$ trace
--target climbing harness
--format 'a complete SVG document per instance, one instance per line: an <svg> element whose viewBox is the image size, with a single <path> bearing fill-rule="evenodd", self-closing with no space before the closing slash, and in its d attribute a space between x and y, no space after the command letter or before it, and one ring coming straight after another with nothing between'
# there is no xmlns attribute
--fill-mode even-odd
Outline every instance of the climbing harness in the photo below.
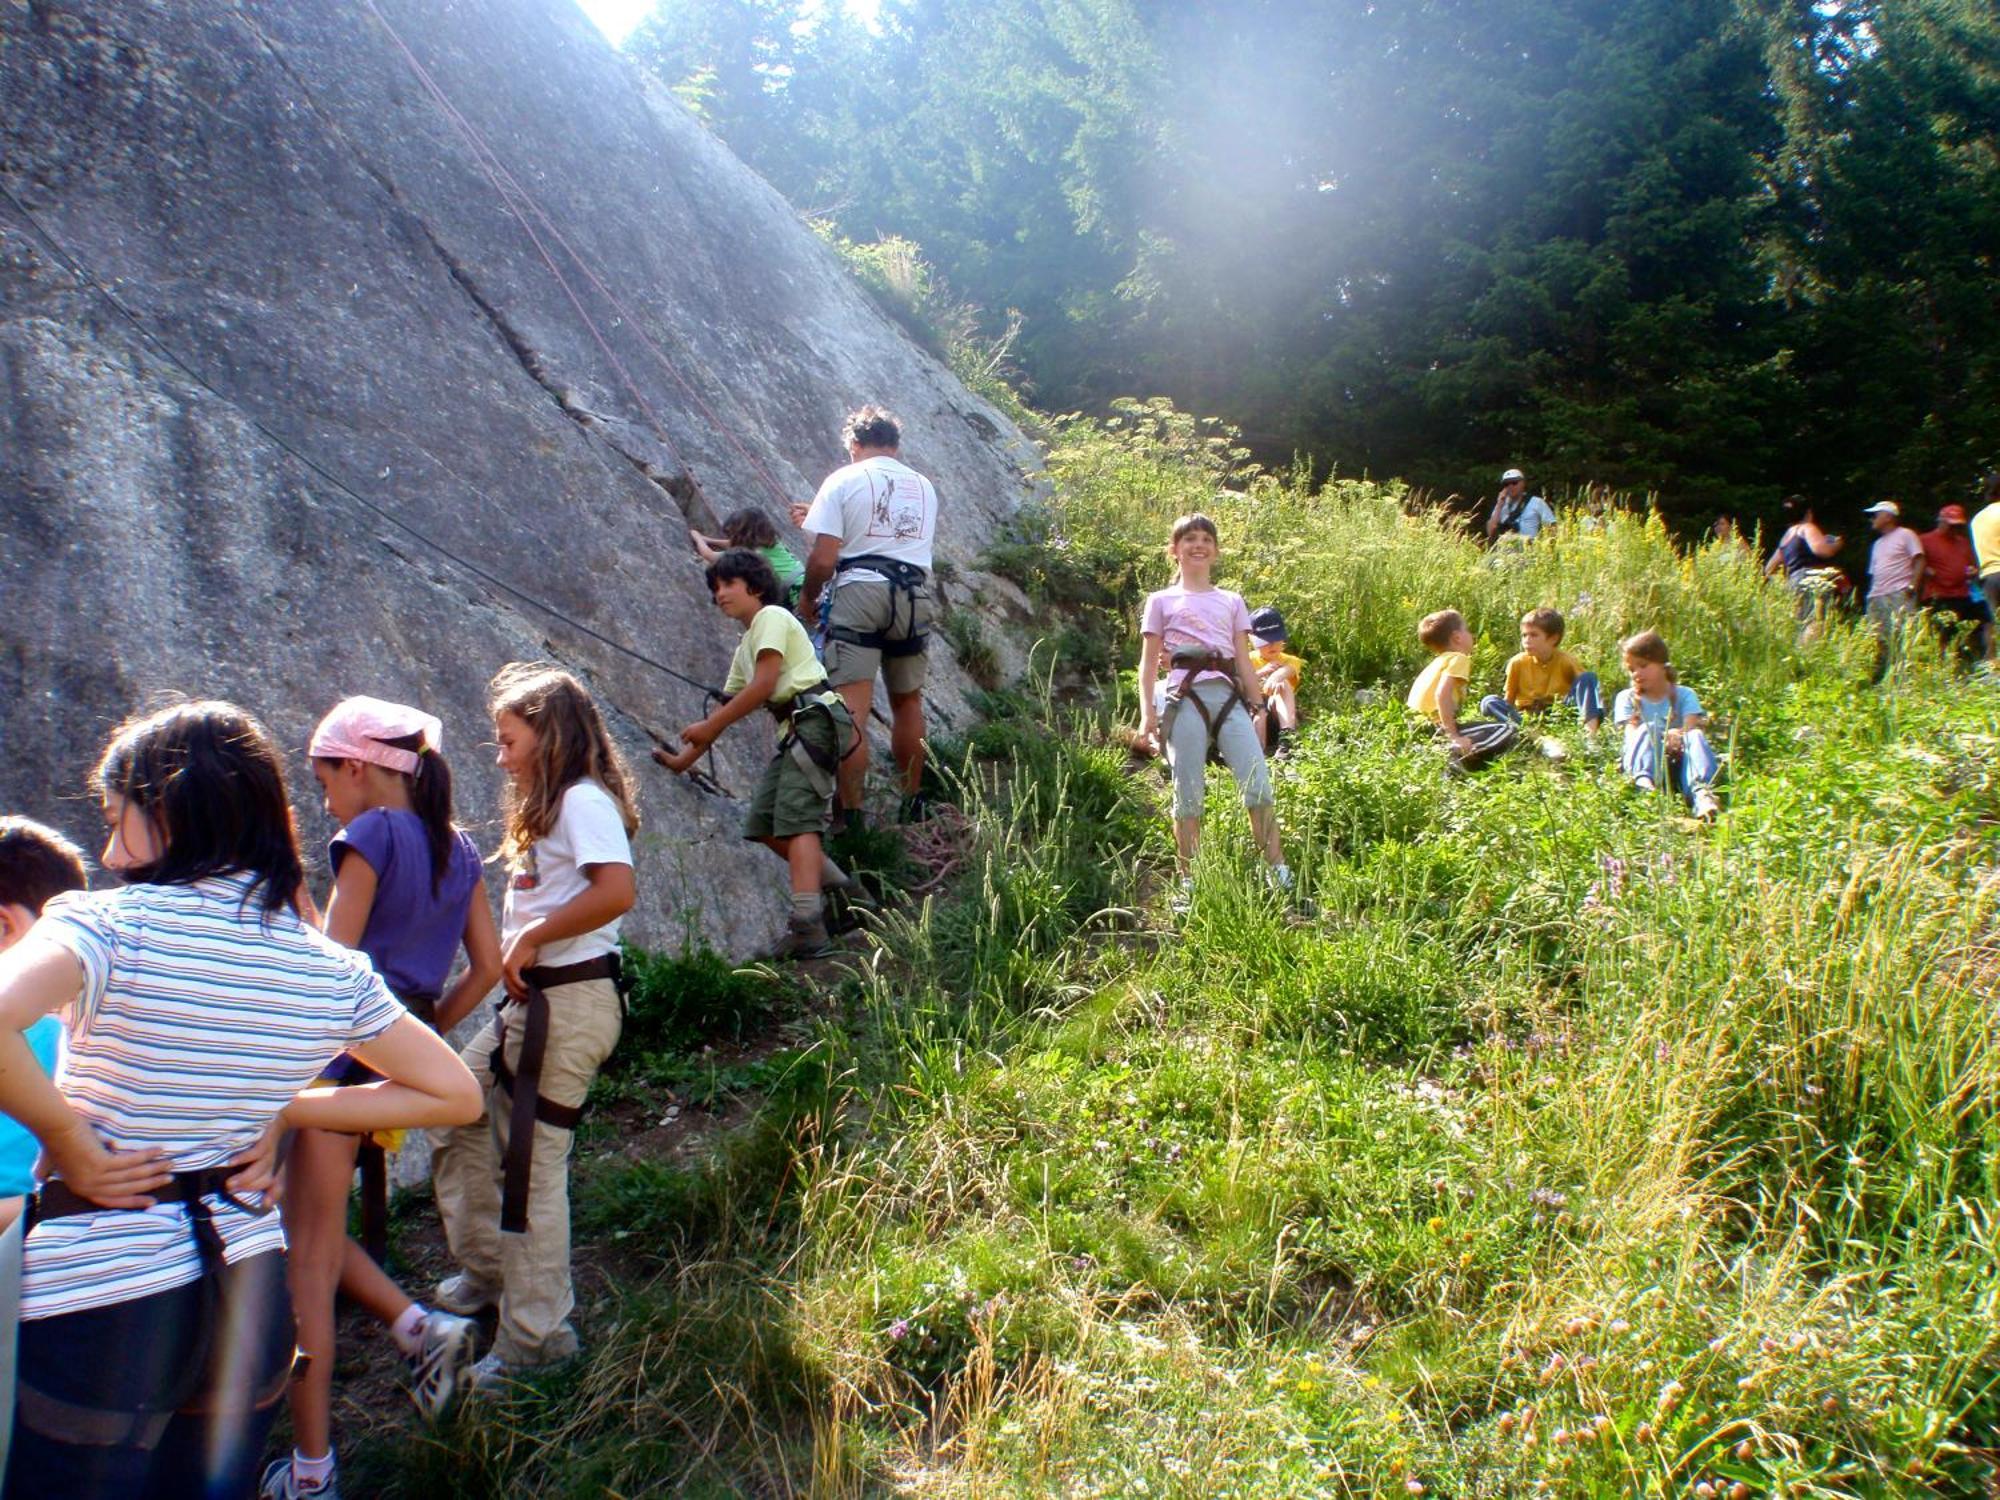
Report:
<svg viewBox="0 0 2000 1500"><path fill-rule="evenodd" d="M194 1410L201 1380L221 1329L220 1281L226 1269L224 1245L207 1199L220 1198L237 1211L258 1218L273 1210L244 1203L228 1190L229 1167L175 1172L168 1183L147 1193L158 1204L183 1203L187 1209L189 1230L200 1258L198 1335L194 1348L182 1363L177 1390L157 1407L139 1411L96 1408L52 1396L17 1378L14 1418L27 1428L72 1442L147 1448L155 1447L175 1414ZM23 1237L42 1221L91 1214L144 1211L109 1209L78 1194L57 1179L48 1181L29 1200L20 1225ZM255 1393L254 1404L260 1409L279 1398L291 1372L285 1369L272 1387Z"/></svg>
<svg viewBox="0 0 2000 1500"><path fill-rule="evenodd" d="M917 600L927 592L928 571L905 561L863 554L839 559L835 575L859 568L881 575L890 590L890 620L881 630L862 631L846 626L827 625L826 637L881 652L886 659L922 654L926 648L927 632L917 630ZM896 623L899 599L905 607L908 620L899 634Z"/></svg>
<svg viewBox="0 0 2000 1500"><path fill-rule="evenodd" d="M583 1114L583 1105L563 1106L538 1092L546 1056L551 1009L546 990L605 978L620 983L622 965L615 952L567 965L534 967L522 971L526 987L522 1038L517 1068L510 1068L504 1057L507 1032L504 1007L497 1022L490 1066L494 1082L509 1099L509 1137L504 1155L500 1228L505 1232L519 1233L527 1231L534 1127L538 1121L559 1129L574 1131Z"/></svg>
<svg viewBox="0 0 2000 1500"><path fill-rule="evenodd" d="M779 725L776 758L791 757L820 796L830 796L836 787L838 766L858 745L862 733L845 712L845 702L822 677L821 681L804 688L783 704L767 700L766 708ZM831 737L837 749L830 755L798 733L799 719L815 714L824 716L834 731ZM845 746L840 746L839 721L845 715L854 738Z"/></svg>
<svg viewBox="0 0 2000 1500"><path fill-rule="evenodd" d="M1207 761L1222 764L1218 741L1220 729L1234 710L1241 708L1248 716L1249 708L1235 676L1234 658L1209 652L1205 647L1191 645L1176 648L1170 658L1170 668L1183 675L1165 694L1160 724L1160 747L1163 752L1171 741L1172 726L1183 704L1191 704L1203 721L1206 731ZM1228 699L1213 714L1193 691L1198 674L1217 671L1226 675L1230 691Z"/></svg>

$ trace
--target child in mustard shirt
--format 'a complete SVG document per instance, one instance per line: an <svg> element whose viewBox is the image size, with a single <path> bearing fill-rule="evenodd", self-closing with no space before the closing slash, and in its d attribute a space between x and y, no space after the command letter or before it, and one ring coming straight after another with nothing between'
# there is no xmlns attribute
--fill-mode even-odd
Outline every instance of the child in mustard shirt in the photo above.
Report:
<svg viewBox="0 0 2000 1500"><path fill-rule="evenodd" d="M1520 631L1522 650L1508 662L1504 696L1490 695L1481 702L1482 713L1522 724L1525 715L1544 712L1560 701L1575 705L1586 733L1596 735L1604 713L1598 676L1583 670L1576 658L1559 648L1566 628L1562 615L1553 608L1539 607L1522 616Z"/></svg>
<svg viewBox="0 0 2000 1500"><path fill-rule="evenodd" d="M1265 605L1251 614L1250 633L1253 644L1252 664L1257 672L1270 718L1267 749L1275 755L1283 750L1283 735L1296 732L1299 720L1296 693L1305 663L1302 658L1287 652L1288 632L1279 609Z"/></svg>
<svg viewBox="0 0 2000 1500"><path fill-rule="evenodd" d="M1440 610L1424 617L1418 628L1419 640L1433 652L1433 658L1416 680L1406 699L1409 709L1430 719L1450 744L1449 769L1470 770L1502 754L1516 742L1520 729L1516 719L1487 717L1461 724L1458 715L1466 693L1475 638L1457 610Z"/></svg>

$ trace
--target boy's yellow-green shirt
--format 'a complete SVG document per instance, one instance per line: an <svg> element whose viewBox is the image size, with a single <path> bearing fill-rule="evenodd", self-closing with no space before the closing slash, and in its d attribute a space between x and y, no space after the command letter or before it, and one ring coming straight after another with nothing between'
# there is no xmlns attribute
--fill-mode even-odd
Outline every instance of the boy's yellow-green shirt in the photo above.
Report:
<svg viewBox="0 0 2000 1500"><path fill-rule="evenodd" d="M1420 674L1411 688L1406 701L1409 709L1430 719L1435 723L1441 723L1437 702L1439 689L1446 678L1455 678L1462 682L1470 679L1471 659L1468 653L1448 651L1438 653ZM1462 694L1459 706L1464 707Z"/></svg>
<svg viewBox="0 0 2000 1500"><path fill-rule="evenodd" d="M1567 695L1582 671L1580 664L1568 653L1557 649L1546 663L1539 662L1532 654L1524 651L1511 658L1507 667L1504 696L1511 705L1525 712L1534 712L1547 708Z"/></svg>
<svg viewBox="0 0 2000 1500"><path fill-rule="evenodd" d="M761 653L774 650L782 653L782 668L770 701L781 705L790 701L802 690L824 681L825 673L805 629L792 612L780 606L767 603L753 618L734 653L724 691L732 696L746 686L755 674L756 660Z"/></svg>

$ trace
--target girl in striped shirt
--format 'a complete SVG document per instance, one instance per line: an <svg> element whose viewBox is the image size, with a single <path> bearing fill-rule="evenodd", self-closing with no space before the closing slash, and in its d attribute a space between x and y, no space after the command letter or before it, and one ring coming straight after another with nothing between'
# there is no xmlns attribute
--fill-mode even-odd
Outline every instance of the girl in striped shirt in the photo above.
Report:
<svg viewBox="0 0 2000 1500"><path fill-rule="evenodd" d="M417 709L370 697L352 697L335 706L315 729L308 751L328 812L341 826L328 851L335 878L323 928L337 943L360 950L411 1012L445 1033L500 981L498 932L482 887L481 857L469 837L454 824L450 771L441 753L442 723ZM390 1332L410 1365L412 1396L423 1415L434 1418L449 1403L474 1352L475 1322L413 1302L345 1232L359 1136L306 1129L293 1142L284 1206L293 1306L308 1367L290 1389L295 1451L269 1464L259 1489L264 1500L332 1500L337 1491L331 1427L336 1288L369 1310ZM328 1073L342 1083L364 1083L374 1075L343 1057ZM462 947L469 966L447 993L445 983Z"/></svg>
<svg viewBox="0 0 2000 1500"><path fill-rule="evenodd" d="M409 1016L363 958L317 933L296 911L302 869L278 756L263 726L232 704L205 702L175 706L126 725L109 744L92 778L110 833L101 863L127 882L122 889L55 897L29 935L0 958L0 1105L41 1139L50 1167L24 1245L15 1434L4 1487L11 1500L137 1495L247 1497L293 1354L279 1218L231 1192L227 1166L286 1126L348 1131L467 1122L479 1113L478 1086L437 1035ZM22 1032L56 1010L68 1021L68 1051L56 1084L35 1067ZM351 1051L384 1080L348 1089L307 1087L340 1052Z"/></svg>

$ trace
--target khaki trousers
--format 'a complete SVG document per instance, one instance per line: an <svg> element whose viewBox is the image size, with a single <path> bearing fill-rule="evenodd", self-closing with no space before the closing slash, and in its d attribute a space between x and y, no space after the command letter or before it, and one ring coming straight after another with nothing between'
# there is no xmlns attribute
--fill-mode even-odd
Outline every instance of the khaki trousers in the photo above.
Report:
<svg viewBox="0 0 2000 1500"><path fill-rule="evenodd" d="M565 1358L577 1350L577 1337L568 1320L574 1304L570 1265L569 1161L574 1132L536 1121L525 1233L503 1233L499 1227L503 1160L509 1133L509 1099L493 1081L492 1058L498 1035L498 1021L488 1023L460 1055L486 1092L485 1117L469 1125L431 1132L435 1191L449 1246L459 1266L479 1283L499 1293L499 1321L493 1349L508 1365L530 1366ZM556 1104L581 1107L596 1074L617 1043L622 1025L618 993L610 979L597 979L548 989L549 1033L539 1093ZM526 1021L525 1007L509 998L502 1007L508 1068L516 1069Z"/></svg>

